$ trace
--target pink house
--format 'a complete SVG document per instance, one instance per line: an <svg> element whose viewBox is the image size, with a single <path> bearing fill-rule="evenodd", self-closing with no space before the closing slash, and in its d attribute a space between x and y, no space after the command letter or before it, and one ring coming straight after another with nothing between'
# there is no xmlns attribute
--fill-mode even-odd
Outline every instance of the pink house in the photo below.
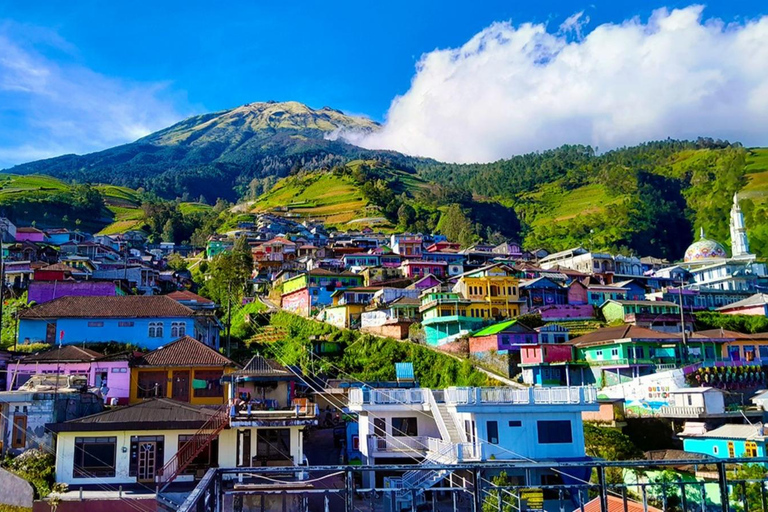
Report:
<svg viewBox="0 0 768 512"><path fill-rule="evenodd" d="M406 260L401 263L401 268L404 276L408 278L419 278L431 274L439 278L446 276L447 262L441 261Z"/></svg>
<svg viewBox="0 0 768 512"><path fill-rule="evenodd" d="M43 231L33 227L19 227L16 231L16 241L43 242L45 241L45 234Z"/></svg>
<svg viewBox="0 0 768 512"><path fill-rule="evenodd" d="M106 392L105 400L107 403L128 404L130 393L130 354L119 354L107 356L98 352L73 345L68 345L24 356L17 360L9 363L7 370L7 389L16 390L35 374L88 375L88 387L94 387Z"/></svg>
<svg viewBox="0 0 768 512"><path fill-rule="evenodd" d="M577 280L573 280L568 287L568 304L573 305L583 305L589 303L588 298L588 286Z"/></svg>
<svg viewBox="0 0 768 512"><path fill-rule="evenodd" d="M572 360L572 346L561 344L533 344L529 345L525 345L521 347L521 364L527 364L554 363L567 362Z"/></svg>

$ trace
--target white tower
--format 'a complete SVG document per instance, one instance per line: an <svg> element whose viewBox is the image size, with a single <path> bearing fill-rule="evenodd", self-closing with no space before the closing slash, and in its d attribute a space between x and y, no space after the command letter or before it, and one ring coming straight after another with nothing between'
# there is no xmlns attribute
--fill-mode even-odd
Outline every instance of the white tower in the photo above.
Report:
<svg viewBox="0 0 768 512"><path fill-rule="evenodd" d="M749 250L749 244L743 214L739 205L737 194L734 194L733 205L730 214L730 230L732 250L732 257L736 258L750 255Z"/></svg>

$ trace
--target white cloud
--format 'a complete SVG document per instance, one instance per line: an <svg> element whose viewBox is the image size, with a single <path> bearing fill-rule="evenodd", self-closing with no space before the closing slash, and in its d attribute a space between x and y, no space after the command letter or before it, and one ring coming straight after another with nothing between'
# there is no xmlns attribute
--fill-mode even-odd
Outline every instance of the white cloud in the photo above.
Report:
<svg viewBox="0 0 768 512"><path fill-rule="evenodd" d="M98 150L131 141L179 120L181 116L174 106L175 102L165 83L138 83L102 75L82 65L65 53L74 51L70 45L53 34L46 35L37 29L35 38L13 37L19 30L9 30L12 25L0 25L0 124L3 128L0 138L0 168L39 158L54 156L64 153L81 153ZM57 54L57 59L46 56L48 50Z"/></svg>
<svg viewBox="0 0 768 512"><path fill-rule="evenodd" d="M580 38L580 29L587 20L580 14L570 18L555 35L542 24L495 23L476 35L460 48L433 51L421 57L409 90L392 101L383 130L355 142L370 148L383 148L457 162L491 161L521 153L576 143L590 144L604 150L654 139L709 136L741 141L747 145L765 144L768 129L768 17L732 24L703 18L703 6L691 6L683 9L655 11L648 21L634 19L618 24L603 24ZM577 38L567 37L575 31Z"/></svg>

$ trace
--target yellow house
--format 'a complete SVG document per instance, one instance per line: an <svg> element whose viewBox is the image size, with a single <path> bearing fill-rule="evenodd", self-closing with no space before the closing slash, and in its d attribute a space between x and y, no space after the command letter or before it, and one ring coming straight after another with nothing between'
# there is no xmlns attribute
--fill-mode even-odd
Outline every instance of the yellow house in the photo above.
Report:
<svg viewBox="0 0 768 512"><path fill-rule="evenodd" d="M514 270L506 265L502 264L494 264L462 274L453 288L453 292L458 293L471 302L467 307L467 316L478 318L512 318L519 315L522 302L519 293L519 280L514 274Z"/></svg>
<svg viewBox="0 0 768 512"><path fill-rule="evenodd" d="M189 336L188 335L144 355L131 367L130 404L138 403L151 398L167 398L195 405L223 405L228 395L226 385L221 382L222 376L238 369L236 363L199 341Z"/></svg>

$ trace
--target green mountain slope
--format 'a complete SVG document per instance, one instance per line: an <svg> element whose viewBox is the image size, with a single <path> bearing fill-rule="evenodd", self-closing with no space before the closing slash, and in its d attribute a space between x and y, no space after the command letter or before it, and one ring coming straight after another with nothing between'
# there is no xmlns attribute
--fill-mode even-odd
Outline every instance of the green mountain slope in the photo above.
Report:
<svg viewBox="0 0 768 512"><path fill-rule="evenodd" d="M296 102L265 102L250 104L230 110L192 117L165 129L128 144L86 155L68 155L15 166L7 171L17 174L47 174L61 179L115 184L136 189L140 187L166 198L204 199L210 203L220 197L233 201L249 192L249 187L260 188L262 178L286 176L293 168L318 169L340 164L369 152L335 139L333 134L341 129L368 132L378 128L377 124L365 118L349 116L331 108L313 109Z"/></svg>

